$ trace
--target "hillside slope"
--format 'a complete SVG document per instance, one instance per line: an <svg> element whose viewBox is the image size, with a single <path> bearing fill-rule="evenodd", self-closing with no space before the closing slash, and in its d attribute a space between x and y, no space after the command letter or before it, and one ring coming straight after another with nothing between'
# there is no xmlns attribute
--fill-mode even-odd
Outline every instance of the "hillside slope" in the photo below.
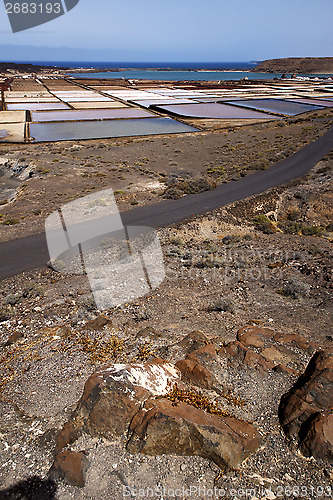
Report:
<svg viewBox="0 0 333 500"><path fill-rule="evenodd" d="M264 61L251 70L254 72L292 73L303 73L310 74L312 73L325 74L333 73L333 57L307 57L303 58L292 58L272 59Z"/></svg>

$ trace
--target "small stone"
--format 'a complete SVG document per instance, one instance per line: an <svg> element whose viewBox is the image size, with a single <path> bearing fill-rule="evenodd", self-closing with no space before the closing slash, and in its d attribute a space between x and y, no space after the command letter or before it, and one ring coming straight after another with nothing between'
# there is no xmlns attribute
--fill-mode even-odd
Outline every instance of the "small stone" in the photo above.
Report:
<svg viewBox="0 0 333 500"><path fill-rule="evenodd" d="M333 470L325 469L323 471L325 477L333 481Z"/></svg>
<svg viewBox="0 0 333 500"><path fill-rule="evenodd" d="M9 346L13 344L23 337L24 335L22 331L15 331L15 332L10 335L12 336L10 336L5 344L7 346Z"/></svg>
<svg viewBox="0 0 333 500"><path fill-rule="evenodd" d="M49 473L51 479L64 479L69 485L74 486L83 487L85 484L85 480L86 472L89 466L89 462L84 452L63 451L57 455Z"/></svg>
<svg viewBox="0 0 333 500"><path fill-rule="evenodd" d="M284 374L282 375L294 376L298 373L297 372L291 368L286 366L282 364L277 364L279 365L274 366L273 370L274 372Z"/></svg>
<svg viewBox="0 0 333 500"><path fill-rule="evenodd" d="M143 329L137 332L135 339L146 338L150 338L152 339L157 338L162 336L160 332L157 331L153 328L148 326Z"/></svg>
<svg viewBox="0 0 333 500"><path fill-rule="evenodd" d="M101 314L92 320L87 322L84 326L83 329L92 330L103 330L105 326L113 327L112 326L112 322L105 314Z"/></svg>

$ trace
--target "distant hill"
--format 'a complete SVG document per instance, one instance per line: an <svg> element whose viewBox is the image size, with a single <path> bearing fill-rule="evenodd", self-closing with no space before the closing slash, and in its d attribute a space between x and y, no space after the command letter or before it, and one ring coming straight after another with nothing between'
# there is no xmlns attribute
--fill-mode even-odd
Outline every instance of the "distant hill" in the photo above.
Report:
<svg viewBox="0 0 333 500"><path fill-rule="evenodd" d="M297 57L295 58L271 59L262 62L252 69L252 72L284 73L309 74L315 73L322 74L333 74L333 57L309 57L301 58Z"/></svg>
<svg viewBox="0 0 333 500"><path fill-rule="evenodd" d="M28 72L26 73L37 72L46 69L56 69L55 67L49 66L44 66L27 63L18 63L0 62L0 72L4 73L8 71L9 70L13 70L18 71L23 73Z"/></svg>

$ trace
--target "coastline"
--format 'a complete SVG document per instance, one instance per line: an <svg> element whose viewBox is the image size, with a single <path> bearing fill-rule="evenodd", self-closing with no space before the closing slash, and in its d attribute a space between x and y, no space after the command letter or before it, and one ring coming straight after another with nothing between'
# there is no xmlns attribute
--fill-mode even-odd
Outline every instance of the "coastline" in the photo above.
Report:
<svg viewBox="0 0 333 500"><path fill-rule="evenodd" d="M229 75L236 74L244 74L243 78L256 79L279 78L284 74L295 74L300 77L318 78L333 78L333 73L326 73L319 70L315 72L301 73L291 71L274 71L270 69L258 71L258 65L255 67L250 67L250 63L244 63L243 67L230 66L231 63L221 63L220 69L216 67L211 69L203 64L202 67L195 68L190 66L191 63L178 67L176 63L170 63L167 67L150 65L145 67L143 63L136 66L132 63L130 68L123 65L116 67L111 67L112 63L110 63L110 67L101 67L103 63L95 63L97 66L84 67L72 61L67 67L65 62L59 61L59 66L54 62L49 61L44 63L37 61L33 63L15 62L0 62L0 73L5 75L9 74L15 77L15 73L42 73L66 75L77 75L118 74L126 72L159 73L170 73L177 74L186 73L183 78L178 79L186 81L189 80L195 81L195 78L186 78L187 74L197 74L202 77L205 73L217 74L221 73ZM138 79L143 79L134 75L130 75L129 78ZM222 76L215 79L217 80L229 80ZM123 75L119 75L120 78L128 78ZM199 76L197 81L203 81ZM213 78L206 81L216 81ZM236 80L239 78L233 78L230 80ZM266 75L266 77L262 78L261 75ZM91 64L89 62L81 64ZM157 77L156 80L161 80Z"/></svg>

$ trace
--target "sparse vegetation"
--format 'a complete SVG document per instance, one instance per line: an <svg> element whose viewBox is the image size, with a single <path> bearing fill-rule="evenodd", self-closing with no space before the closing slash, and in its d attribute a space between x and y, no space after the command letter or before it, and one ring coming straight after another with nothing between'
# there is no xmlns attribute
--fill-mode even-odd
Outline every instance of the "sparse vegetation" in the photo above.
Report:
<svg viewBox="0 0 333 500"><path fill-rule="evenodd" d="M324 230L325 229L319 226L313 226L315 225L309 226L295 221L291 222L287 221L288 222L279 222L278 226L284 233L289 234L302 234L308 236L320 236L323 232Z"/></svg>
<svg viewBox="0 0 333 500"><path fill-rule="evenodd" d="M284 284L282 288L278 290L279 291L277 292L286 297L291 297L289 298L297 299L301 297L305 297L309 295L310 291L310 287L308 284L301 281L295 278L293 278Z"/></svg>
<svg viewBox="0 0 333 500"><path fill-rule="evenodd" d="M110 360L116 360L123 353L124 347L124 339L120 339L114 335L111 338L107 339L103 336L99 338L95 337L92 339L86 334L81 333L79 337L79 343L81 347L84 352L90 355L91 363L103 363Z"/></svg>
<svg viewBox="0 0 333 500"><path fill-rule="evenodd" d="M177 199L187 194L193 194L202 192L214 189L215 184L207 179L203 178L186 179L178 178L177 179L171 178L170 184L164 192L163 196L168 199Z"/></svg>
<svg viewBox="0 0 333 500"><path fill-rule="evenodd" d="M256 228L266 234L272 234L276 232L276 228L272 222L267 216L263 214L260 214L255 217L253 221Z"/></svg>
<svg viewBox="0 0 333 500"><path fill-rule="evenodd" d="M235 303L232 298L228 297L221 297L212 302L210 309L212 311L229 312L233 314L235 312L236 308Z"/></svg>
<svg viewBox="0 0 333 500"><path fill-rule="evenodd" d="M15 218L8 218L10 219L5 219L2 224L5 225L9 226L19 224L19 220Z"/></svg>
<svg viewBox="0 0 333 500"><path fill-rule="evenodd" d="M166 394L157 397L156 399L167 399L171 401L174 407L181 403L185 403L194 407L205 411L211 414L216 414L220 416L231 416L228 412L219 408L217 400L211 400L202 393L200 391L179 389L177 383L175 383Z"/></svg>

